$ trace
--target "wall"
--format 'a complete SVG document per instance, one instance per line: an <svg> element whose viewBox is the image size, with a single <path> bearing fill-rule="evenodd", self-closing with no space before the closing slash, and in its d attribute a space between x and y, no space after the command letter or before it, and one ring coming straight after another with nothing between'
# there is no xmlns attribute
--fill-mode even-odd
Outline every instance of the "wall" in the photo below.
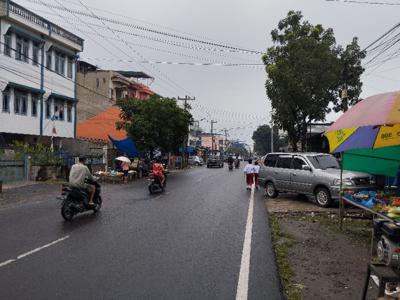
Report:
<svg viewBox="0 0 400 300"><path fill-rule="evenodd" d="M24 162L22 161L0 161L0 181L6 182L19 181L23 180L24 178Z"/></svg>
<svg viewBox="0 0 400 300"><path fill-rule="evenodd" d="M80 71L77 75L77 80L78 84L77 89L78 106L77 110L78 116L78 122L82 121L94 116L100 112L113 105L115 105L116 101L110 99L110 89L113 88L111 80L112 71L97 71L96 72L92 72L82 73ZM97 78L99 81L99 87L97 87Z"/></svg>

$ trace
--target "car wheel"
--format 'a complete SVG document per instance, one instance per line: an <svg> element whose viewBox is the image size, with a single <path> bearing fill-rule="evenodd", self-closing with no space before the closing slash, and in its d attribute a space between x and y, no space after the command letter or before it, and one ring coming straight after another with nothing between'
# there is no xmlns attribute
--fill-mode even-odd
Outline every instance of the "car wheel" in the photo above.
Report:
<svg viewBox="0 0 400 300"><path fill-rule="evenodd" d="M199 163L197 162L196 161L195 166L199 166Z"/></svg>
<svg viewBox="0 0 400 300"><path fill-rule="evenodd" d="M332 199L330 193L328 189L324 187L319 187L315 192L315 199L318 205L325 208L329 207L332 203Z"/></svg>
<svg viewBox="0 0 400 300"><path fill-rule="evenodd" d="M210 167L207 163L207 168L211 168Z"/></svg>
<svg viewBox="0 0 400 300"><path fill-rule="evenodd" d="M267 182L266 187L266 194L268 198L276 198L278 196L278 192L275 187L273 183L271 182Z"/></svg>

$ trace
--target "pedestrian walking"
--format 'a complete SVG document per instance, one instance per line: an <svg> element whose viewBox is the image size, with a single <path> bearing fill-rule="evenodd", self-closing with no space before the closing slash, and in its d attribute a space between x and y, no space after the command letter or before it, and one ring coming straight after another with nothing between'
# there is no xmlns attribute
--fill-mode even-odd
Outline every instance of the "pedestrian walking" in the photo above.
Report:
<svg viewBox="0 0 400 300"><path fill-rule="evenodd" d="M254 182L254 166L252 162L252 159L249 159L247 164L244 169L244 172L246 180L247 190L251 190L251 187Z"/></svg>
<svg viewBox="0 0 400 300"><path fill-rule="evenodd" d="M260 166L257 160L254 163L253 171L254 177L255 186L258 191L259 186L258 182L258 178L260 167Z"/></svg>

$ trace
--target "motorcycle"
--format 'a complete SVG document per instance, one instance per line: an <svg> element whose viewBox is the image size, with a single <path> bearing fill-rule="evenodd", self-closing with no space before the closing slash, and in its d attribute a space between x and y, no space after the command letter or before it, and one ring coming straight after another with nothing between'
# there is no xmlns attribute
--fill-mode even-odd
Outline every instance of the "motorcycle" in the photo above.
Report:
<svg viewBox="0 0 400 300"><path fill-rule="evenodd" d="M233 163L228 163L228 167L229 171L232 171L233 169Z"/></svg>
<svg viewBox="0 0 400 300"><path fill-rule="evenodd" d="M238 169L239 169L240 165L240 161L237 159L235 162L235 168Z"/></svg>
<svg viewBox="0 0 400 300"><path fill-rule="evenodd" d="M166 172L164 174L165 177L164 184L161 184L161 178L158 176L154 176L153 172L150 172L149 175L149 183L148 187L150 195L151 194L162 193L165 191L166 183L167 179Z"/></svg>
<svg viewBox="0 0 400 300"><path fill-rule="evenodd" d="M58 199L62 200L61 209L61 214L63 218L67 221L71 221L76 214L81 213L88 211L93 211L94 215L95 214L100 211L102 204L101 192L101 188L100 184L96 181L90 180L86 180L85 182L92 185L96 187L94 196L93 201L96 204L93 206L88 206L89 199L89 195L87 190L82 188L75 187L68 185L62 185L62 195Z"/></svg>

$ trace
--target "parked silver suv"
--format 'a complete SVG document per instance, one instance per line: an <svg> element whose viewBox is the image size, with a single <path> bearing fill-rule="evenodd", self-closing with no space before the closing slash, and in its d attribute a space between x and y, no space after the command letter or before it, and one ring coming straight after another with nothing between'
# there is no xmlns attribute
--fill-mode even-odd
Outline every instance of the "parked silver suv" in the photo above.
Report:
<svg viewBox="0 0 400 300"><path fill-rule="evenodd" d="M265 187L267 196L271 198L277 197L278 193L283 192L289 192L310 195L314 195L316 203L323 207L328 207L332 204L333 200L339 198L340 182L340 167L335 157L329 154L319 153L270 153L265 156L262 161L258 179L260 186ZM343 171L343 187L355 189L369 189L375 187L371 182L372 176L366 173Z"/></svg>

